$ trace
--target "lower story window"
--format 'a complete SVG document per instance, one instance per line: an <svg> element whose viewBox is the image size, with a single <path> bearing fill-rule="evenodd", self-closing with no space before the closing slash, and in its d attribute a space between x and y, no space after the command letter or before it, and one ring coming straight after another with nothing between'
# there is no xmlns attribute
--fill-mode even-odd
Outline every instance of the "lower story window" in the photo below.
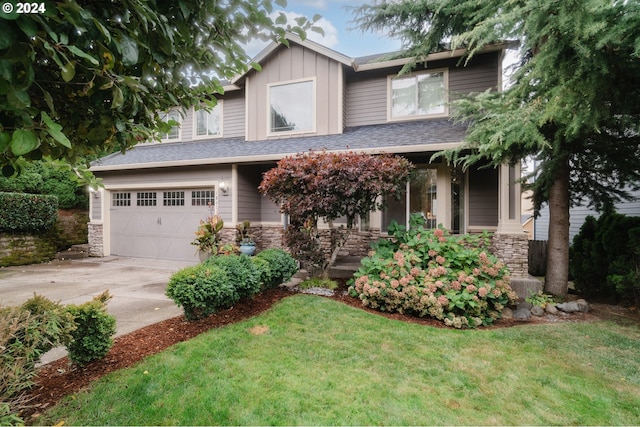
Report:
<svg viewBox="0 0 640 427"><path fill-rule="evenodd" d="M156 206L156 193L154 192L138 192L137 195L137 203L136 201L137 206Z"/></svg>
<svg viewBox="0 0 640 427"><path fill-rule="evenodd" d="M215 206L215 190L200 190L196 191L191 191L191 206Z"/></svg>
<svg viewBox="0 0 640 427"><path fill-rule="evenodd" d="M167 192L163 192L163 206L184 206L184 191L169 191Z"/></svg>
<svg viewBox="0 0 640 427"><path fill-rule="evenodd" d="M119 207L124 206L131 206L131 193L127 192L118 192L113 194L113 201L112 199L113 206Z"/></svg>

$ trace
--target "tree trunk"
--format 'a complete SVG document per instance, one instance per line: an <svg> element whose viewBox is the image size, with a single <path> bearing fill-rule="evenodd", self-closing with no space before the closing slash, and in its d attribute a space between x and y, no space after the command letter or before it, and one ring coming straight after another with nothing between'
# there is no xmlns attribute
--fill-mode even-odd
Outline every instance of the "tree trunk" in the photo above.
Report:
<svg viewBox="0 0 640 427"><path fill-rule="evenodd" d="M567 294L568 288L569 254L569 193L570 171L568 158L565 158L559 165L554 173L553 181L549 193L549 231L547 251L547 263L545 285L545 292L555 295L563 296Z"/></svg>

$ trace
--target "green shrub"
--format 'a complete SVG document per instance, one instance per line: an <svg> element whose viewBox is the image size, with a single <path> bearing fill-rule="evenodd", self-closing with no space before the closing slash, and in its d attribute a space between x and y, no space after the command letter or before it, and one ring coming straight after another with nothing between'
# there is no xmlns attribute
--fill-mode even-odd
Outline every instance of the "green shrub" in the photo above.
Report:
<svg viewBox="0 0 640 427"><path fill-rule="evenodd" d="M172 275L167 286L165 294L184 310L186 319L191 321L203 318L217 311L233 306L240 298L236 288L231 283L226 271L219 266L203 264L184 268Z"/></svg>
<svg viewBox="0 0 640 427"><path fill-rule="evenodd" d="M206 260L204 264L211 266L216 266L222 269L226 272L229 282L236 290L240 298L250 297L259 292L261 286L260 277L260 273L251 260L251 258L245 255L224 255L211 257Z"/></svg>
<svg viewBox="0 0 640 427"><path fill-rule="evenodd" d="M574 238L570 254L570 272L575 284L577 292L587 297L605 298L613 302L621 301L640 304L640 217L632 217L619 214L615 212L606 212L597 219L591 216L587 217L579 232Z"/></svg>
<svg viewBox="0 0 640 427"><path fill-rule="evenodd" d="M36 195L17 193L0 193L0 231L19 232L35 232L48 230L54 227L57 220L58 203L56 196L46 195Z"/></svg>
<svg viewBox="0 0 640 427"><path fill-rule="evenodd" d="M266 278L263 284L265 288L272 288L288 281L298 270L298 265L296 260L287 252L281 249L276 248L266 249L255 256L268 262L271 270L270 277Z"/></svg>
<svg viewBox="0 0 640 427"><path fill-rule="evenodd" d="M68 312L73 316L76 328L71 334L72 338L67 347L70 360L75 363L82 365L104 357L113 345L113 337L116 332L116 318L106 312L106 303L112 297L107 290L90 301L80 305L71 305L67 306Z"/></svg>
<svg viewBox="0 0 640 427"><path fill-rule="evenodd" d="M24 393L34 384L32 380L36 373L35 365L46 351L66 341L74 327L73 319L60 304L54 303L43 297L36 295L19 307L0 308L0 425L20 423L16 414L25 407Z"/></svg>
<svg viewBox="0 0 640 427"><path fill-rule="evenodd" d="M268 261L258 256L254 256L250 258L256 269L258 270L261 290L267 289L266 284L271 282L272 273L271 266Z"/></svg>
<svg viewBox="0 0 640 427"><path fill-rule="evenodd" d="M88 208L89 204L88 194L85 186L79 179L74 170L67 165L57 163L45 162L32 162L24 167L20 174L15 176L9 177L0 176L0 192L6 192L55 195L58 199L59 208L66 209L77 208L84 209Z"/></svg>
<svg viewBox="0 0 640 427"><path fill-rule="evenodd" d="M457 328L487 325L500 318L502 309L516 300L516 296L509 286L509 273L506 267L484 249L488 241L488 236L451 236L445 229L424 229L424 219L420 214L411 216L411 227L409 231L395 223L388 229L394 240L382 240L373 245L374 250L362 262L362 266L355 274L349 289L351 295L359 297L364 305L384 311L406 313L422 317L428 315Z"/></svg>

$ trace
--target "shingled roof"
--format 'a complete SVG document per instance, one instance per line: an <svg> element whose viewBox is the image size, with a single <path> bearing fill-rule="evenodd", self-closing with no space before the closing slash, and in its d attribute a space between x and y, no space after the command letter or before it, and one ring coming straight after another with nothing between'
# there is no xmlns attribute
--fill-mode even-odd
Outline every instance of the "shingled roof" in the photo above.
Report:
<svg viewBox="0 0 640 427"><path fill-rule="evenodd" d="M445 118L346 128L342 134L262 140L248 142L241 137L182 142L138 145L124 154L115 153L93 162L91 169L95 171L106 170L133 169L185 165L238 163L249 163L261 161L277 160L288 155L315 150L339 151L344 150L399 153L422 151L437 151L457 145L464 140L465 128Z"/></svg>

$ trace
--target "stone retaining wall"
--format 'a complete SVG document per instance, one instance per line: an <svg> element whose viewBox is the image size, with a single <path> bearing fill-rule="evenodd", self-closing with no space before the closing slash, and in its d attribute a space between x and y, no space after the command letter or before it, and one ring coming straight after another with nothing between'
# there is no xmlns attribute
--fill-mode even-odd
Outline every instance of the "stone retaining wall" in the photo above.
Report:
<svg viewBox="0 0 640 427"><path fill-rule="evenodd" d="M22 265L38 263L49 261L55 257L57 251L56 242L56 236L55 232L49 232L36 235L27 233L0 233L0 266Z"/></svg>

